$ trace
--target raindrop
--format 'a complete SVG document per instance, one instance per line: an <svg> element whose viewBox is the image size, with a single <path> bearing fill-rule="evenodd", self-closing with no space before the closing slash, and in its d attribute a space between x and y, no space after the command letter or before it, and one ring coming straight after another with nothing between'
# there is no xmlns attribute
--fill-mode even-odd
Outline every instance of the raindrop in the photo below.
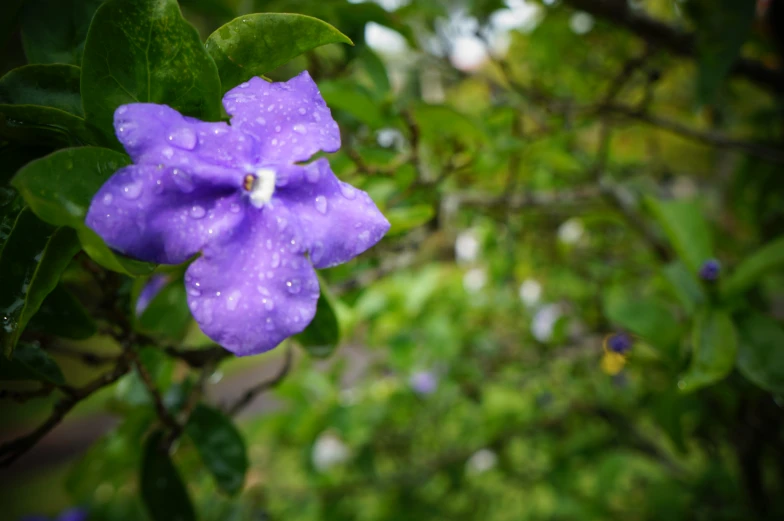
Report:
<svg viewBox="0 0 784 521"><path fill-rule="evenodd" d="M233 311L237 308L240 299L242 295L240 291L235 290L228 296L226 306L228 310Z"/></svg>
<svg viewBox="0 0 784 521"><path fill-rule="evenodd" d="M354 199L356 196L356 189L344 182L340 182L340 186L341 192L344 197L348 199Z"/></svg>
<svg viewBox="0 0 784 521"><path fill-rule="evenodd" d="M266 322L265 328L269 331L273 331L275 328L271 318L269 317L268 317L265 322Z"/></svg>
<svg viewBox="0 0 784 521"><path fill-rule="evenodd" d="M112 194L108 193L103 197L102 201L104 205L109 205L112 203L113 199L113 198Z"/></svg>
<svg viewBox="0 0 784 521"><path fill-rule="evenodd" d="M281 127L282 126L278 125L274 127L276 132L281 132Z"/></svg>
<svg viewBox="0 0 784 521"><path fill-rule="evenodd" d="M189 174L179 169L175 168L171 171L171 175L174 182L183 193L189 193L193 191L195 187L191 178Z"/></svg>
<svg viewBox="0 0 784 521"><path fill-rule="evenodd" d="M174 151L172 148L168 147L164 147L161 151L162 156L166 158L166 159L170 159L173 157Z"/></svg>
<svg viewBox="0 0 784 521"><path fill-rule="evenodd" d="M293 130L298 133L301 134L305 134L306 132L306 128L304 125L300 124L296 124L293 126Z"/></svg>
<svg viewBox="0 0 784 521"><path fill-rule="evenodd" d="M142 184L139 182L133 182L124 186L122 190L122 194L126 199L133 200L139 198L142 192L143 188Z"/></svg>
<svg viewBox="0 0 784 521"><path fill-rule="evenodd" d="M366 230L366 231L361 232L358 237L362 242L366 242L369 240L370 236L370 232Z"/></svg>
<svg viewBox="0 0 784 521"><path fill-rule="evenodd" d="M241 84L240 83L239 88L240 88L244 89L248 87L250 83L246 82ZM243 19L243 23L244 22L247 20Z"/></svg>
<svg viewBox="0 0 784 521"><path fill-rule="evenodd" d="M201 291L199 289L195 288L189 288L188 291L189 295L194 296L192 297L197 297L201 295Z"/></svg>
<svg viewBox="0 0 784 521"><path fill-rule="evenodd" d="M187 127L183 127L175 130L170 133L167 138L171 144L179 148L187 150L192 150L195 148L197 141L197 137L193 130Z"/></svg>
<svg viewBox="0 0 784 521"><path fill-rule="evenodd" d="M262 302L266 310L270 311L274 309L274 302L270 299L264 298L263 297Z"/></svg>
<svg viewBox="0 0 784 521"><path fill-rule="evenodd" d="M259 117L255 119L256 123L263 126L266 125L266 121L263 117Z"/></svg>
<svg viewBox="0 0 784 521"><path fill-rule="evenodd" d="M204 217L206 213L205 209L199 205L195 205L191 208L190 212L190 216L195 219L199 219Z"/></svg>
<svg viewBox="0 0 784 521"><path fill-rule="evenodd" d="M287 225L287 220L283 217L277 217L276 220L277 226L279 231L281 231L285 229Z"/></svg>
<svg viewBox="0 0 784 521"><path fill-rule="evenodd" d="M239 213L241 208L239 207L241 206L237 203L231 203L230 207L230 211L233 213Z"/></svg>
<svg viewBox="0 0 784 521"><path fill-rule="evenodd" d="M300 292L301 288L301 284L300 280L296 278L286 282L286 285L290 294L297 294Z"/></svg>
<svg viewBox="0 0 784 521"><path fill-rule="evenodd" d="M318 211L322 214L326 214L327 212L327 202L326 198L322 195L320 195L315 198L315 206L317 210Z"/></svg>
<svg viewBox="0 0 784 521"><path fill-rule="evenodd" d="M280 255L276 252L272 254L271 267L273 268L277 268L280 264Z"/></svg>
<svg viewBox="0 0 784 521"><path fill-rule="evenodd" d="M265 296L269 296L270 294L267 288L261 285L259 285L258 287L257 285L257 290L261 295Z"/></svg>
<svg viewBox="0 0 784 521"><path fill-rule="evenodd" d="M311 168L306 170L306 177L309 182L314 183L318 182L319 178L320 178L320 174L319 170L314 168Z"/></svg>

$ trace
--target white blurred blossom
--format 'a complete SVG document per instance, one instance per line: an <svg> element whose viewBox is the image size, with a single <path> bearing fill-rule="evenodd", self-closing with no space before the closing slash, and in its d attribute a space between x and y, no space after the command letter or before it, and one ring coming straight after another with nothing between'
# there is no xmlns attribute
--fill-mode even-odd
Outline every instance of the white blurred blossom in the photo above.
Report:
<svg viewBox="0 0 784 521"><path fill-rule="evenodd" d="M405 144L405 138L400 130L393 128L385 128L378 130L376 136L377 142L381 147L388 148L394 147L398 149L402 148Z"/></svg>
<svg viewBox="0 0 784 521"><path fill-rule="evenodd" d="M580 219L572 218L561 224L558 230L558 237L560 241L566 244L575 244L581 239L584 233L584 227Z"/></svg>
<svg viewBox="0 0 784 521"><path fill-rule="evenodd" d="M452 43L452 50L450 54L450 60L452 64L456 69L467 72L474 71L481 67L486 61L488 57L487 49L483 41L478 37L470 35L456 37Z"/></svg>
<svg viewBox="0 0 784 521"><path fill-rule="evenodd" d="M555 325L562 314L559 304L548 304L538 309L531 322L531 333L539 342L548 342L552 337Z"/></svg>
<svg viewBox="0 0 784 521"><path fill-rule="evenodd" d="M368 22L365 27L365 41L370 48L379 53L386 54L400 54L406 51L408 47L404 37L400 33L388 28L374 22Z"/></svg>
<svg viewBox="0 0 784 521"><path fill-rule="evenodd" d="M481 268L474 268L469 270L464 274L463 281L463 285L466 291L473 293L477 292L485 286L487 280L487 276L485 270Z"/></svg>
<svg viewBox="0 0 784 521"><path fill-rule="evenodd" d="M519 286L519 296L521 300L526 306L530 307L538 303L541 297L542 291L542 287L540 283L533 279L527 279Z"/></svg>
<svg viewBox="0 0 784 521"><path fill-rule="evenodd" d="M455 252L457 261L463 263L470 263L475 261L478 257L480 246L479 241L474 232L469 229L458 234L455 243Z"/></svg>
<svg viewBox="0 0 784 521"><path fill-rule="evenodd" d="M577 12L572 15L569 24L572 31L578 35L583 35L591 31L594 25L594 18L590 14L583 12Z"/></svg>
<svg viewBox="0 0 784 521"><path fill-rule="evenodd" d="M474 474L480 474L492 469L497 464L497 455L491 449L481 449L473 454L466 463L467 472Z"/></svg>
<svg viewBox="0 0 784 521"><path fill-rule="evenodd" d="M325 471L348 460L350 455L348 447L344 444L342 440L333 434L329 433L322 433L313 445L312 454L312 461L315 468L321 472Z"/></svg>

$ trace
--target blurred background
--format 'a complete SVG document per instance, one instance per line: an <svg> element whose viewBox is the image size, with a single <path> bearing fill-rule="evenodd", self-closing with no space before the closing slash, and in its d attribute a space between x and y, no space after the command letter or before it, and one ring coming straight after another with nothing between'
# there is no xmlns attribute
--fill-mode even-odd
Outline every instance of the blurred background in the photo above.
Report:
<svg viewBox="0 0 784 521"><path fill-rule="evenodd" d="M204 397L211 404L229 403L258 382L281 375L276 387L251 401L237 416L251 462L242 493L231 498L219 493L187 438L179 441L174 455L202 521L321 520L784 520L784 329L784 277L780 262L770 262L728 290L722 284L753 254L784 233L781 45L784 41L783 1L743 0L272 0L180 0L183 13L204 38L232 18L250 12L293 12L322 18L350 37L356 45L328 45L305 54L269 75L282 81L307 68L340 124L344 147L329 159L338 177L369 192L393 225L381 244L348 264L321 272L340 324L341 345L325 361L310 357L291 341L264 355L225 361L203 375ZM0 472L2 520L82 505L95 520L145 520L137 481L142 437L155 411L136 373L86 400L30 453ZM84 341L60 341L49 349L70 382L86 382L106 368L101 359L119 349L111 339L99 335ZM2 439L25 432L45 418L54 400L46 397L20 404L2 399ZM165 399L177 400L187 382L188 366L153 349L144 354ZM157 327L187 331L185 347L207 348L208 343L174 296ZM25 62L19 30L5 46L3 72ZM55 0L29 0L20 21L54 9ZM73 273L69 283L82 301L100 290ZM730 331L710 321L720 307Z"/></svg>

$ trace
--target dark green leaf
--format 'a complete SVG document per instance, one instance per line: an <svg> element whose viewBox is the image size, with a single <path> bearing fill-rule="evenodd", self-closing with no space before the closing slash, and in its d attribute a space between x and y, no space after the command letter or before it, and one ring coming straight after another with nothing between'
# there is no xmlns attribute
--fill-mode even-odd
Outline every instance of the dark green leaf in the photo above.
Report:
<svg viewBox="0 0 784 521"><path fill-rule="evenodd" d="M88 338L96 333L97 327L93 320L78 300L66 289L62 285L58 285L44 300L37 313L33 316L28 325L28 329L60 337L79 340Z"/></svg>
<svg viewBox="0 0 784 521"><path fill-rule="evenodd" d="M83 248L91 257L102 265L112 270L133 275L151 273L153 265L126 258L111 251L95 232L85 226L84 220L93 196L115 171L131 162L126 155L107 149L96 147L80 147L61 150L32 162L19 171L12 183L37 215L45 221L52 224L69 226L76 229Z"/></svg>
<svg viewBox="0 0 784 521"><path fill-rule="evenodd" d="M196 516L187 489L170 457L167 447L162 447L164 433L160 431L154 431L147 439L145 443L140 476L140 486L142 498L149 515L153 521L196 521Z"/></svg>
<svg viewBox="0 0 784 521"><path fill-rule="evenodd" d="M746 378L760 387L775 394L784 395L784 329L781 324L766 316L759 314L752 314L740 320L738 326L739 332L738 369Z"/></svg>
<svg viewBox="0 0 784 521"><path fill-rule="evenodd" d="M712 232L699 207L696 203L688 201L660 201L649 197L646 202L655 217L663 229L678 256L694 273L698 271L703 262L713 257L713 247Z"/></svg>
<svg viewBox="0 0 784 521"><path fill-rule="evenodd" d="M2 329L0 335L3 353L10 354L31 317L35 314L46 296L55 288L61 274L71 259L79 250L79 244L74 231L68 228L55 228L39 220L29 209L25 209L18 216L0 255L0 287L4 290L0 294L0 316L2 316Z"/></svg>
<svg viewBox="0 0 784 521"><path fill-rule="evenodd" d="M297 342L312 356L319 358L324 358L330 356L334 351L338 344L340 335L339 324L331 303L323 288L322 283L322 292L317 304L316 314L313 320L304 331L294 337Z"/></svg>
<svg viewBox="0 0 784 521"><path fill-rule="evenodd" d="M54 108L32 105L18 105L0 104L0 137L18 144L62 146L77 146L91 142L92 138L86 127L83 119L67 112Z"/></svg>
<svg viewBox="0 0 784 521"><path fill-rule="evenodd" d="M62 373L58 365L46 352L36 345L20 343L9 360L0 355L0 380L37 380L51 383L57 385L64 385L65 381Z"/></svg>
<svg viewBox="0 0 784 521"><path fill-rule="evenodd" d="M109 0L97 10L87 38L84 52L81 81L83 104L87 121L102 131L107 139L119 146L114 135L113 112L121 105L134 102L150 102L168 105L186 115L206 120L218 120L221 112L220 101L221 87L216 67L205 50L195 29L183 19L176 0Z"/></svg>
<svg viewBox="0 0 784 521"><path fill-rule="evenodd" d="M724 294L728 296L737 295L745 291L755 284L762 277L766 274L780 268L784 267L784 236L772 241L747 257L741 262L727 279L725 284L722 289Z"/></svg>
<svg viewBox="0 0 784 521"><path fill-rule="evenodd" d="M103 0L27 0L21 19L23 45L29 63L56 63L80 65L85 39L94 13Z"/></svg>
<svg viewBox="0 0 784 521"><path fill-rule="evenodd" d="M738 348L737 334L731 318L725 311L714 309L708 309L696 317L692 333L692 359L690 368L681 378L677 385L682 392L690 392L714 383L722 379L731 371L734 366Z"/></svg>
<svg viewBox="0 0 784 521"><path fill-rule="evenodd" d="M79 117L83 116L80 93L80 68L75 66L60 64L52 65L29 65L12 70L0 79L0 103L4 104L41 106L57 109Z"/></svg>
<svg viewBox="0 0 784 521"><path fill-rule="evenodd" d="M704 0L693 3L700 4L700 15L696 25L698 60L697 92L699 100L703 103L713 103L721 85L740 53L741 47L750 35L755 15L755 2L747 0Z"/></svg>
<svg viewBox="0 0 784 521"><path fill-rule="evenodd" d="M320 46L332 43L343 43L352 44L351 40L331 25L312 17L294 14L265 13L241 16L217 29L206 41L206 48L218 67L223 88L226 91L255 76L260 76L284 64L299 55Z"/></svg>
<svg viewBox="0 0 784 521"><path fill-rule="evenodd" d="M164 286L152 300L139 318L137 325L139 329L175 341L179 341L183 339L192 320L192 316L187 301L186 291L182 281L175 281Z"/></svg>
<svg viewBox="0 0 784 521"><path fill-rule="evenodd" d="M190 417L185 431L193 441L205 465L212 474L219 487L228 494L236 494L242 489L248 466L248 461L245 444L243 438L230 419L218 410L200 404L195 409Z"/></svg>
<svg viewBox="0 0 784 521"><path fill-rule="evenodd" d="M695 277L693 273L689 271L683 263L679 261L668 263L662 270L665 277L670 284L674 293L689 314L693 313L705 302L706 297L702 287Z"/></svg>

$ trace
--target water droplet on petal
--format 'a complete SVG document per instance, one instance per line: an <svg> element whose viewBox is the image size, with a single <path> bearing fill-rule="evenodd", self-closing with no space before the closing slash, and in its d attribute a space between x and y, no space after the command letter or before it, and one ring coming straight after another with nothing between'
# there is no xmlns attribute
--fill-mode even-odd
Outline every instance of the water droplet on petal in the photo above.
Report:
<svg viewBox="0 0 784 521"><path fill-rule="evenodd" d="M191 208L190 212L190 216L195 219L200 219L204 217L206 213L205 209L201 206L197 205L195 205Z"/></svg>
<svg viewBox="0 0 784 521"><path fill-rule="evenodd" d="M262 302L266 310L270 311L274 309L274 303L272 299L264 298L263 297Z"/></svg>
<svg viewBox="0 0 784 521"><path fill-rule="evenodd" d="M197 297L201 295L201 291L196 288L189 288L188 291L189 295L194 296L192 297Z"/></svg>
<svg viewBox="0 0 784 521"><path fill-rule="evenodd" d="M175 167L171 172L172 179L179 189L184 193L189 193L193 191L195 187L191 178L189 174Z"/></svg>
<svg viewBox="0 0 784 521"><path fill-rule="evenodd" d="M228 297L226 302L226 306L229 311L234 311L237 307L240 299L242 295L240 291L234 290Z"/></svg>
<svg viewBox="0 0 784 521"><path fill-rule="evenodd" d="M285 229L287 225L287 220L283 217L277 217L276 220L277 226L279 231L281 231Z"/></svg>
<svg viewBox="0 0 784 521"><path fill-rule="evenodd" d="M276 252L272 254L271 267L273 268L277 268L280 264L280 255Z"/></svg>
<svg viewBox="0 0 784 521"><path fill-rule="evenodd" d="M133 200L139 198L142 192L143 187L141 182L136 181L125 185L122 189L122 194L126 199Z"/></svg>
<svg viewBox="0 0 784 521"><path fill-rule="evenodd" d="M350 199L354 199L356 196L356 189L350 185L344 182L340 182L341 193L345 198Z"/></svg>
<svg viewBox="0 0 784 521"><path fill-rule="evenodd" d="M298 109L299 114L304 115L307 113L307 109L303 107L302 107Z"/></svg>
<svg viewBox="0 0 784 521"><path fill-rule="evenodd" d="M108 206L109 205L112 203L113 199L113 198L112 194L108 193L103 197L102 201L104 203L103 204Z"/></svg>
<svg viewBox="0 0 784 521"><path fill-rule="evenodd" d="M277 132L281 132L281 127L280 125L276 125L275 127L275 131Z"/></svg>
<svg viewBox="0 0 784 521"><path fill-rule="evenodd" d="M318 263L323 256L324 252L324 246L322 242L316 240L311 247L310 252L310 257L313 263Z"/></svg>
<svg viewBox="0 0 784 521"><path fill-rule="evenodd" d="M317 183L320 177L320 173L318 169L314 168L310 168L306 170L306 176L307 180L311 183Z"/></svg>
<svg viewBox="0 0 784 521"><path fill-rule="evenodd" d="M187 150L192 150L195 148L197 141L197 137L194 131L187 127L181 127L171 132L167 138L170 143L176 147Z"/></svg>
<svg viewBox="0 0 784 521"><path fill-rule="evenodd" d="M230 211L233 213L239 213L241 209L239 204L237 203L231 203L230 207Z"/></svg>
<svg viewBox="0 0 784 521"><path fill-rule="evenodd" d="M128 110L127 106L122 106L117 109L116 114L120 115L124 114Z"/></svg>
<svg viewBox="0 0 784 521"><path fill-rule="evenodd" d="M161 151L161 155L167 159L171 159L173 157L174 151L172 148L168 147L164 147Z"/></svg>
<svg viewBox="0 0 784 521"><path fill-rule="evenodd" d="M293 127L294 132L296 132L300 134L305 134L306 132L306 128L304 125L300 124L295 124Z"/></svg>
<svg viewBox="0 0 784 521"><path fill-rule="evenodd" d="M270 317L268 317L265 322L265 326L266 330L271 331L272 331L276 328L275 327Z"/></svg>
<svg viewBox="0 0 784 521"><path fill-rule="evenodd" d="M315 198L315 206L317 210L318 211L322 214L326 214L327 212L327 202L326 198L322 195L320 195Z"/></svg>
<svg viewBox="0 0 784 521"><path fill-rule="evenodd" d="M366 230L366 231L361 232L358 237L362 242L366 242L369 240L370 236L370 232Z"/></svg>
<svg viewBox="0 0 784 521"><path fill-rule="evenodd" d="M248 87L250 83L246 82L241 84L240 83L239 88L240 88L244 89ZM245 21L244 19L243 21Z"/></svg>
<svg viewBox="0 0 784 521"><path fill-rule="evenodd" d="M260 294L264 296L268 296L270 295L269 291L265 286L259 285L258 287L257 285L257 290Z"/></svg>
<svg viewBox="0 0 784 521"><path fill-rule="evenodd" d="M266 121L263 117L259 117L255 119L256 123L263 126L266 125Z"/></svg>
<svg viewBox="0 0 784 521"><path fill-rule="evenodd" d="M301 288L301 284L300 280L295 278L286 282L286 285L290 294L297 294L300 292Z"/></svg>

